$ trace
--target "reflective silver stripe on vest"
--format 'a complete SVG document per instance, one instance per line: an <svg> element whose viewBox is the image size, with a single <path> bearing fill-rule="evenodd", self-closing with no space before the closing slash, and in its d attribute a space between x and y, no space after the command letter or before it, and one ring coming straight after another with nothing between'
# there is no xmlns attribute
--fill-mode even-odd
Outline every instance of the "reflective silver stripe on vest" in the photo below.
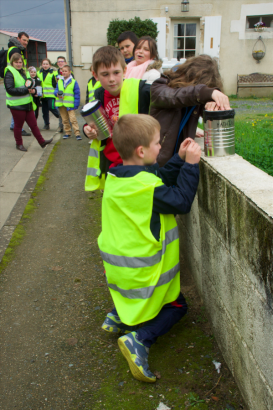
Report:
<svg viewBox="0 0 273 410"><path fill-rule="evenodd" d="M70 93L64 93L63 96L69 96L74 97L74 94Z"/></svg>
<svg viewBox="0 0 273 410"><path fill-rule="evenodd" d="M118 292L124 297L130 299L146 299L150 298L153 294L154 290L158 287L166 284L170 282L176 275L180 270L180 263L176 265L168 271L162 274L156 286L150 286L142 288L134 289L123 289L114 284L110 284L107 282L109 288Z"/></svg>
<svg viewBox="0 0 273 410"><path fill-rule="evenodd" d="M88 169L87 167L87 174L85 175L90 176L91 176L95 177L99 175L97 175L98 169L89 167Z"/></svg>
<svg viewBox="0 0 273 410"><path fill-rule="evenodd" d="M162 256L166 250L166 246L175 240L179 238L178 228L177 226L166 232L165 239L162 244L162 249L156 254L152 256L146 257L131 257L114 255L104 252L100 250L101 256L104 261L112 265L122 267L133 268L137 268L150 267L155 265L160 262ZM90 168L88 168L87 174L88 176L88 171Z"/></svg>
<svg viewBox="0 0 273 410"><path fill-rule="evenodd" d="M43 87L44 90L53 90L54 92L54 88L52 87Z"/></svg>
<svg viewBox="0 0 273 410"><path fill-rule="evenodd" d="M13 100L24 99L28 97L27 93L26 95L22 96L7 97L6 96L7 100Z"/></svg>
<svg viewBox="0 0 273 410"><path fill-rule="evenodd" d="M67 103L72 104L74 105L74 101L70 101L66 100L62 101L63 100L58 100L59 103L60 101L63 105Z"/></svg>
<svg viewBox="0 0 273 410"><path fill-rule="evenodd" d="M99 154L98 151L93 148L90 148L89 153L89 157L92 157L99 158Z"/></svg>
<svg viewBox="0 0 273 410"><path fill-rule="evenodd" d="M44 95L54 95L54 94L53 90L52 92L43 92Z"/></svg>

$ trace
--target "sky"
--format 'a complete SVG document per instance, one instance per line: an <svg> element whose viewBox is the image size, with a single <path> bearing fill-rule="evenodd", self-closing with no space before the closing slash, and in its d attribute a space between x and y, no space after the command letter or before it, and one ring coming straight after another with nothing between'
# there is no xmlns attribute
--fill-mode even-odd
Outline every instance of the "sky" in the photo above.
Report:
<svg viewBox="0 0 273 410"><path fill-rule="evenodd" d="M18 28L25 29L29 28L58 29L64 29L65 25L64 18L64 0L0 0L0 29L7 28Z"/></svg>

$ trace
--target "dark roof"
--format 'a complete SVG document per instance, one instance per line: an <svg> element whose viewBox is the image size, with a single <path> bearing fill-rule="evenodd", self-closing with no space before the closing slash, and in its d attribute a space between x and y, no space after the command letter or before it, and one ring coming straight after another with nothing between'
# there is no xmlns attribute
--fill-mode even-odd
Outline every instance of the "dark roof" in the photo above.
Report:
<svg viewBox="0 0 273 410"><path fill-rule="evenodd" d="M39 39L46 42L47 44L47 50L50 51L66 51L66 42L65 29L39 29L15 28L17 29L11 28L1 28L1 31L6 31L14 33L17 35L19 31L25 31L28 35Z"/></svg>

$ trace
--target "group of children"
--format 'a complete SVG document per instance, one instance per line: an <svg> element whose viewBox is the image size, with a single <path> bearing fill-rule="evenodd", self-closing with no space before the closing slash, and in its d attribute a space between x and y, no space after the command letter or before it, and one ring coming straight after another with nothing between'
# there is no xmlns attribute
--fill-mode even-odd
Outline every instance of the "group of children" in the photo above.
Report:
<svg viewBox="0 0 273 410"><path fill-rule="evenodd" d="M179 239L175 215L189 213L198 187L201 150L195 139L198 120L204 108L211 110L230 110L228 97L220 91L222 84L216 61L207 56L190 57L186 63L166 72L149 84L143 79L144 67L140 68L137 79L126 74L131 63L146 56L146 62L155 56L153 52L153 43L143 38L140 45L123 36L119 45L121 51L111 46L100 47L93 56L93 75L95 79L87 94L100 101L113 125L113 136L103 141L96 140L97 130L95 123L85 124L84 133L92 142L88 160L86 190L104 189L102 204L102 232L97 240L105 268L106 279L115 307L108 313L102 326L105 331L126 334L118 339L118 344L135 378L147 382L155 382L156 378L149 368L148 359L149 349L156 341L159 336L163 335L187 313L187 304L180 290ZM136 57L126 66L124 56L127 60ZM140 64L135 63L134 67L139 68Z"/></svg>
<svg viewBox="0 0 273 410"><path fill-rule="evenodd" d="M69 65L67 65L65 57L61 56L57 60L58 70L54 71L51 67L51 62L47 58L42 60L41 68L37 74L36 67L29 67L29 73L31 78L35 79L36 84L41 84L42 88L42 96L34 95L33 99L37 107L35 111L36 120L38 118L39 112L40 99L41 99L44 124L43 130L50 130L49 113L50 111L57 118L59 118L59 126L58 131L62 132L64 131L63 139L68 139L71 135L71 124L72 126L77 140L81 140L80 129L76 117L75 112L78 108L80 104L80 89L78 84Z"/></svg>

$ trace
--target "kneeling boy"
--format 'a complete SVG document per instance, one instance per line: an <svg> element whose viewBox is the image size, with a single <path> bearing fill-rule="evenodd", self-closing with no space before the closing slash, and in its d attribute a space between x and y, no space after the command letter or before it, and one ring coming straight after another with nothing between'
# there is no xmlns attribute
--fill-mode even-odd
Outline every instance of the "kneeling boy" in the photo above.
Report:
<svg viewBox="0 0 273 410"><path fill-rule="evenodd" d="M162 169L155 163L160 150L160 126L157 120L147 115L129 115L120 118L113 128L113 142L123 161L123 165L111 168L106 181L102 205L102 230L98 242L106 273L107 283L116 308L108 314L102 326L105 331L129 333L118 339L120 350L128 362L131 372L136 379L148 382L155 382L156 376L149 370L148 355L150 346L184 316L187 310L186 302L180 291L180 274L178 229L174 214L184 214L190 211L197 190L199 178L199 163L201 152L199 145L189 138L182 143L178 152ZM137 326L146 321L142 327Z"/></svg>

